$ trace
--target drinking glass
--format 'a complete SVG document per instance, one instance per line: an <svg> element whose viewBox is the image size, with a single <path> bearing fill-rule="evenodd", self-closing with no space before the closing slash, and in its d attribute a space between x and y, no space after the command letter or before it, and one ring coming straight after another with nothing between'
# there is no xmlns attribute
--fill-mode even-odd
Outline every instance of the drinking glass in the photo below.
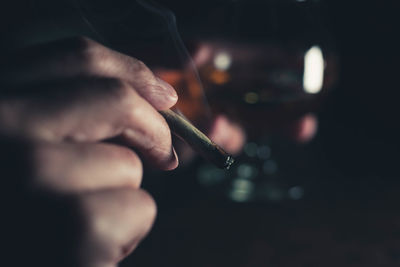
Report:
<svg viewBox="0 0 400 267"><path fill-rule="evenodd" d="M230 172L221 171L209 164L203 164L199 167L197 176L200 183L212 191L223 194L233 201L271 201L298 200L304 198L311 191L310 176L318 175L318 159L313 150L312 144L306 144L314 133L308 133L308 137L301 137L303 131L316 131L317 123L317 113L334 86L337 74L338 64L332 37L323 25L323 4L319 1L279 1L271 0L263 1L252 0L248 1L221 1L202 15L202 24L186 36L193 44L193 57L199 72L212 114L224 114L244 128L247 135L247 141L241 154L237 156L237 163Z"/></svg>

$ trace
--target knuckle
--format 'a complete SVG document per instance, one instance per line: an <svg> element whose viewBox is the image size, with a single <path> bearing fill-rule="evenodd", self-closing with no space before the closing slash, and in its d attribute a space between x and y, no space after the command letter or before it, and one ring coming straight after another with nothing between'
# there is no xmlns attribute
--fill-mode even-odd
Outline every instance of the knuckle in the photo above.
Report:
<svg viewBox="0 0 400 267"><path fill-rule="evenodd" d="M132 94L132 90L128 83L120 79L114 78L110 78L105 80L106 84L106 86L113 94L117 99L122 100L126 99L127 98Z"/></svg>
<svg viewBox="0 0 400 267"><path fill-rule="evenodd" d="M129 111L137 109L136 97L137 95L131 86L127 82L120 79L112 78L108 79L106 79L105 86L106 86L106 90L108 90L111 95L111 98L115 104L119 107L119 109L128 111L130 113L127 115L132 115Z"/></svg>
<svg viewBox="0 0 400 267"><path fill-rule="evenodd" d="M140 215L140 220L137 219L138 214L133 212L126 214L127 218L126 219L131 222L140 224L138 227L138 232L146 233L151 227L154 220L156 216L157 211L156 204L154 200L150 194L146 191L141 189L120 189L119 192L120 197L120 201L119 205L124 206L128 208L128 210L136 210Z"/></svg>
<svg viewBox="0 0 400 267"><path fill-rule="evenodd" d="M82 200L79 201L79 208L85 222L85 228L87 229L88 237L92 239L105 240L111 244L120 245L126 242L127 236L141 238L145 236L151 228L155 219L157 211L155 202L151 196L145 190L126 188L122 188L96 193L92 196L87 196ZM118 223L119 227L115 228Z"/></svg>
<svg viewBox="0 0 400 267"><path fill-rule="evenodd" d="M143 190L138 190L137 193L138 193L140 198L140 202L143 208L143 215L144 221L143 226L144 224L144 229L143 229L145 234L149 231L156 217L157 211L157 206L155 201L153 198L147 191Z"/></svg>
<svg viewBox="0 0 400 267"><path fill-rule="evenodd" d="M132 58L132 63L133 67L137 70L135 71L149 71L148 67L146 65L143 61L136 59Z"/></svg>
<svg viewBox="0 0 400 267"><path fill-rule="evenodd" d="M125 147L121 147L116 153L117 153L116 157L120 159L122 159L123 163L127 169L128 176L127 174L126 179L124 186L126 186L130 188L137 189L140 187L142 180L143 170L143 166L141 161L138 155L130 149Z"/></svg>
<svg viewBox="0 0 400 267"><path fill-rule="evenodd" d="M91 72L97 69L99 65L102 47L101 45L94 41L86 37L81 36L75 37L72 41L72 47L67 55L68 59L69 59L75 63L77 63L82 66L83 70L87 72Z"/></svg>
<svg viewBox="0 0 400 267"><path fill-rule="evenodd" d="M131 59L131 63L132 69L131 68L132 73L136 73L136 76L147 83L155 83L156 81L156 79L153 73L147 66L143 61L133 58L129 58Z"/></svg>
<svg viewBox="0 0 400 267"><path fill-rule="evenodd" d="M124 117L123 117L125 125L130 126L135 125L140 127L142 121L143 121L147 118L151 121L151 112L150 112L147 104L143 98L134 90L130 90L128 94L124 99L120 99L120 104L123 109L124 107Z"/></svg>

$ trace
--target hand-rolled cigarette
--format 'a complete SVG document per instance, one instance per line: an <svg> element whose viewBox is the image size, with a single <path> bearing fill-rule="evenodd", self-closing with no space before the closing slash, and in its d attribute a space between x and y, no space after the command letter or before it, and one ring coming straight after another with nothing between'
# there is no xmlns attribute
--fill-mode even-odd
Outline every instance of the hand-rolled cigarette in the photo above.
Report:
<svg viewBox="0 0 400 267"><path fill-rule="evenodd" d="M165 118L172 132L173 133L184 141L189 145L197 152L201 155L206 159L213 163L217 166L224 169L229 169L234 161L233 157L228 154L221 148L210 140L208 137L195 127L188 121L184 118L176 113L170 110L160 111L161 115Z"/></svg>

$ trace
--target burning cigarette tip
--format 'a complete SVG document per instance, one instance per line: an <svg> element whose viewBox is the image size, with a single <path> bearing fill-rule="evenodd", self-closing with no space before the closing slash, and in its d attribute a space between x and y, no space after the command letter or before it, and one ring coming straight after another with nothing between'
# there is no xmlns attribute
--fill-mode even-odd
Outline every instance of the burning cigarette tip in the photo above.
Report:
<svg viewBox="0 0 400 267"><path fill-rule="evenodd" d="M235 162L234 158L232 156L228 156L226 160L226 162L224 168L225 169L227 170L230 169L231 165Z"/></svg>
<svg viewBox="0 0 400 267"><path fill-rule="evenodd" d="M195 127L189 122L181 116L170 110L165 111L159 111L163 116L167 122L172 132L192 147L192 148L206 159L213 163L217 166L224 169L229 169L234 162L233 157L228 154L222 149L217 145L210 140L207 136Z"/></svg>

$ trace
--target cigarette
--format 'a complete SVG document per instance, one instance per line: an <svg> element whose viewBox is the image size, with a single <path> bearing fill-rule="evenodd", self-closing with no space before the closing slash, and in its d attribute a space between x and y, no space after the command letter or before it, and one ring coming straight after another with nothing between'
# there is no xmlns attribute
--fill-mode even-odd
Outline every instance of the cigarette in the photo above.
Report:
<svg viewBox="0 0 400 267"><path fill-rule="evenodd" d="M197 152L202 156L209 161L213 163L218 167L225 169L229 169L232 164L233 164L234 160L232 156L228 154L221 148L216 144L209 139L206 135L199 130L188 121L184 118L173 111L169 110L164 111L160 111L161 115L165 118L173 134L180 138L190 146Z"/></svg>

